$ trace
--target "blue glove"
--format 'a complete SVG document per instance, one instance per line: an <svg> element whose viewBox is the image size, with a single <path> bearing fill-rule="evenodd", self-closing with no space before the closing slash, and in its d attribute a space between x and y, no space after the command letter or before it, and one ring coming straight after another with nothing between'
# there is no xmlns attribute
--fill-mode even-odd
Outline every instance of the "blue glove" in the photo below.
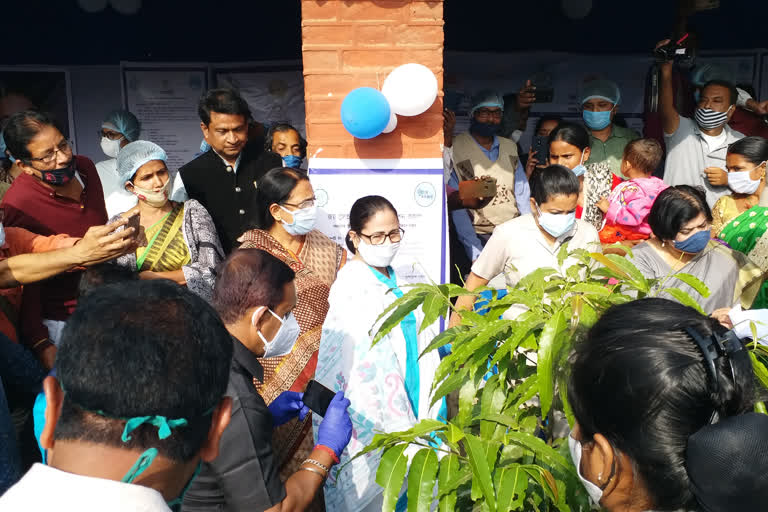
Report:
<svg viewBox="0 0 768 512"><path fill-rule="evenodd" d="M331 449L339 457L351 439L352 431L352 423L347 410L351 402L344 397L344 392L338 391L330 403L323 420L320 424L318 430L318 444L323 445Z"/></svg>
<svg viewBox="0 0 768 512"><path fill-rule="evenodd" d="M273 426L277 427L289 421L298 415L300 421L303 421L306 416L309 412L309 408L302 402L304 393L289 391L285 391L278 396L268 407L273 417Z"/></svg>

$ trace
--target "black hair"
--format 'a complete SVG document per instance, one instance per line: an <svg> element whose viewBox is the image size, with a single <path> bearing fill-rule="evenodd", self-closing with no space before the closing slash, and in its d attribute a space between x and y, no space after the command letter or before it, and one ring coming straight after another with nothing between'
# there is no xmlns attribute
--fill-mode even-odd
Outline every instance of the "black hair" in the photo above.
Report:
<svg viewBox="0 0 768 512"><path fill-rule="evenodd" d="M558 124L562 123L562 117L554 115L542 115L538 120L536 124L533 133L535 136L541 128L542 125L546 122L554 121Z"/></svg>
<svg viewBox="0 0 768 512"><path fill-rule="evenodd" d="M757 136L749 136L738 140L728 146L727 153L739 155L749 162L755 165L759 165L768 160L768 140Z"/></svg>
<svg viewBox="0 0 768 512"><path fill-rule="evenodd" d="M233 349L231 337L217 314L209 304L186 288L166 280L151 280L104 286L83 297L64 328L56 359L59 380L65 393L63 407L53 436L58 440L77 440L121 448L145 450L153 446L162 455L176 462L188 462L199 452L211 428L212 408L219 404L226 391ZM189 424L173 429L170 437L159 441L157 426L142 424L130 434L132 439L124 443L121 438L126 418L160 414L170 419L186 419Z"/></svg>
<svg viewBox="0 0 768 512"><path fill-rule="evenodd" d="M201 120L205 125L209 125L211 118L211 112L243 116L246 122L251 121L251 113L248 104L235 90L227 88L209 89L201 98L198 105L198 113Z"/></svg>
<svg viewBox="0 0 768 512"><path fill-rule="evenodd" d="M213 293L212 304L226 324L232 324L240 320L248 309L258 306L265 306L273 310L285 299L283 291L285 285L295 279L295 272L285 263L268 252L254 248L236 249L217 269L217 277Z"/></svg>
<svg viewBox="0 0 768 512"><path fill-rule="evenodd" d="M590 146L590 137L588 132L582 125L571 122L561 122L550 134L550 142L559 141L561 140L578 148L583 151Z"/></svg>
<svg viewBox="0 0 768 512"><path fill-rule="evenodd" d="M299 145L301 154L301 158L306 158L307 142L298 130L290 124L286 123L278 123L270 128L270 129L265 140L265 150L272 152L273 138L274 134L282 132L293 131L297 133L299 140Z"/></svg>
<svg viewBox="0 0 768 512"><path fill-rule="evenodd" d="M390 201L381 196L373 195L360 198L352 205L349 218L350 226L350 231L353 231L359 235L369 220L376 215L379 211L390 210L397 216L397 211ZM345 238L346 246L352 253L356 253L354 245L348 232Z"/></svg>
<svg viewBox="0 0 768 512"><path fill-rule="evenodd" d="M52 126L61 131L57 123L50 114L36 110L26 110L14 114L9 118L3 130L3 135L5 140L8 153L16 159L28 162L32 156L27 146L33 138L38 135L45 126Z"/></svg>
<svg viewBox="0 0 768 512"><path fill-rule="evenodd" d="M627 161L636 169L647 175L651 175L659 165L663 157L663 150L656 139L644 138L632 140L625 146L623 154L623 160Z"/></svg>
<svg viewBox="0 0 768 512"><path fill-rule="evenodd" d="M702 88L702 92L707 86L713 86L711 85L724 87L729 90L730 98L730 105L736 105L738 98L738 92L734 84L728 81L724 80L717 79L713 79L705 83Z"/></svg>
<svg viewBox="0 0 768 512"><path fill-rule="evenodd" d="M713 417L725 418L749 411L757 398L753 371L748 357L722 357L716 361L719 388L716 392L706 368L703 352L684 328L690 328L705 339L726 331L718 322L676 302L657 298L649 298L614 306L606 312L588 333L585 340L576 344L570 359L570 373L567 396L581 432L582 442L589 442L598 433L604 436L615 449L627 455L648 492L655 510L698 510L688 473L686 450L689 437L709 424ZM727 461L721 461L722 471L728 472Z"/></svg>
<svg viewBox="0 0 768 512"><path fill-rule="evenodd" d="M539 206L555 196L560 195L570 196L579 194L580 184L578 179L570 169L560 165L553 165L543 168L539 167L535 168L529 180L531 196Z"/></svg>
<svg viewBox="0 0 768 512"><path fill-rule="evenodd" d="M111 263L102 263L88 268L82 274L78 288L79 297L84 297L102 286L133 281L137 281L139 278L138 274L133 268L118 265Z"/></svg>
<svg viewBox="0 0 768 512"><path fill-rule="evenodd" d="M680 185L673 187L669 187L659 194L652 206L648 218L648 222L654 235L661 241L673 240L684 225L702 213L711 223L713 219L711 210L706 200L706 196L702 188L686 185Z"/></svg>
<svg viewBox="0 0 768 512"><path fill-rule="evenodd" d="M267 230L276 222L270 211L271 204L281 204L285 203L298 183L309 179L306 173L299 169L294 169L281 167L272 169L258 180L254 202L255 206L254 217L252 222L253 226L259 229Z"/></svg>

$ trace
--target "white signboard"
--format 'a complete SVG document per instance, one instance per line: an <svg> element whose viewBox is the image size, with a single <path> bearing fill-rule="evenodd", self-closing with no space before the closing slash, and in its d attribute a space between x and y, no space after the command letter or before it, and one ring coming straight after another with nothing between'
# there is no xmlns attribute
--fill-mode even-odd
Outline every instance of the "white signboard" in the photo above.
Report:
<svg viewBox="0 0 768 512"><path fill-rule="evenodd" d="M124 104L141 122L142 138L154 142L163 148L168 156L168 167L174 171L194 158L199 151L202 136L197 108L199 100L208 87L208 67L204 64L186 64L182 65L164 64L151 65L143 64L121 63L121 70Z"/></svg>
<svg viewBox="0 0 768 512"><path fill-rule="evenodd" d="M388 199L398 212L401 226L405 232L400 250L393 263L398 273L411 283L422 283L427 282L444 283L448 281L447 240L447 231L442 163L441 159L381 161L373 165L381 168L383 162L391 162L390 167L385 169L377 168L358 160L314 158L309 161L309 174L320 211L317 227L336 242L345 247L345 237L349 229L349 211L356 200L367 195L379 195Z"/></svg>

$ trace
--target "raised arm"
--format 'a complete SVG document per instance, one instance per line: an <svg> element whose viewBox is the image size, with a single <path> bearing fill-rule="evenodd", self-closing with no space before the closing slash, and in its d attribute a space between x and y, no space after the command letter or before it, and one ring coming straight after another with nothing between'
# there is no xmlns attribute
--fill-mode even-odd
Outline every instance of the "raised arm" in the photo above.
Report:
<svg viewBox="0 0 768 512"><path fill-rule="evenodd" d="M673 65L672 60L659 64L660 74L659 100L661 117L664 133L670 135L676 132L679 125L679 115L674 103L674 94L672 77ZM670 42L668 39L659 42L656 46L656 49Z"/></svg>

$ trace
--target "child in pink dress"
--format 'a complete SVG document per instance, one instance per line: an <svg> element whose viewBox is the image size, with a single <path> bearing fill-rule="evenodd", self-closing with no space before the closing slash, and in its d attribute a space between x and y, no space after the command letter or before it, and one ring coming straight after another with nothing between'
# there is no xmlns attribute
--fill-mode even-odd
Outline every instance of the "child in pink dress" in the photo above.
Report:
<svg viewBox="0 0 768 512"><path fill-rule="evenodd" d="M601 199L596 205L605 213L603 229L599 232L601 243L608 244L626 241L638 241L648 239L651 233L647 218L654 201L660 192L668 187L663 181L651 175L661 162L663 153L660 144L652 139L637 139L629 143L625 148L620 170L628 179L614 188L610 195Z"/></svg>

